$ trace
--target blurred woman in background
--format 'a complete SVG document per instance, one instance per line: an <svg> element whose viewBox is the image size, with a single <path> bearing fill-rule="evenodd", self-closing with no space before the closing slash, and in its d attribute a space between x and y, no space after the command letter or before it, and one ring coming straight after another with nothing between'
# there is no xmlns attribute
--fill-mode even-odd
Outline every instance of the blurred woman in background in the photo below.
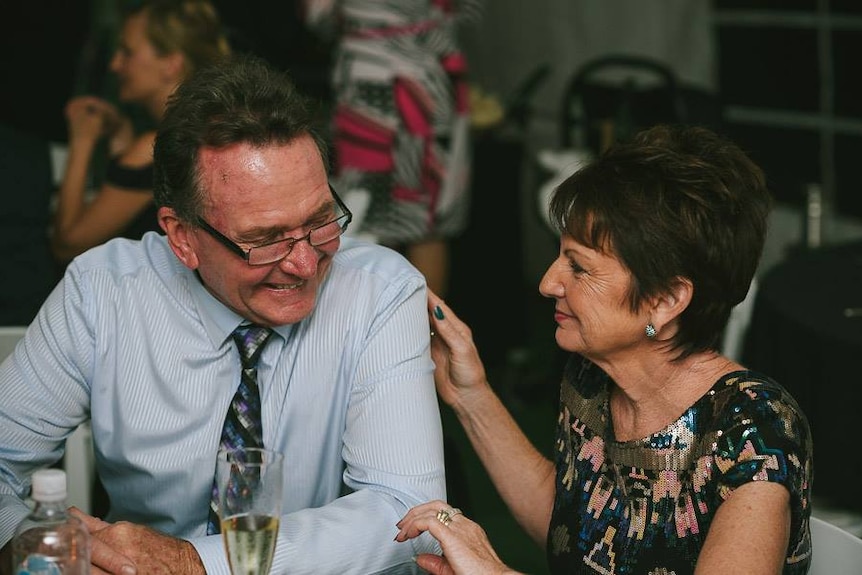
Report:
<svg viewBox="0 0 862 575"><path fill-rule="evenodd" d="M147 0L134 3L123 15L119 44L110 63L110 70L117 76L119 102L140 106L153 123L152 128L136 133L132 119L122 114L118 107L103 98L85 94L69 101L65 109L69 139L68 158L58 196L57 209L52 232L52 248L57 261L65 263L81 253L114 237L140 238L146 231L159 231L152 193L152 151L156 127L163 114L168 98L183 79L196 68L215 62L229 55L230 49L216 10L208 0ZM102 184L89 199L88 184L97 145L102 139L106 140L109 157Z"/></svg>
<svg viewBox="0 0 862 575"><path fill-rule="evenodd" d="M444 296L449 284L449 240L462 233L468 222L470 174L469 109L467 83L467 61L458 43L457 28L462 22L478 19L482 0L305 0L307 22L314 27L335 32L337 38L332 76L334 97L333 130L336 188L343 191L349 206L353 197L361 197L366 207L354 233L401 251L425 276L430 288Z"/></svg>

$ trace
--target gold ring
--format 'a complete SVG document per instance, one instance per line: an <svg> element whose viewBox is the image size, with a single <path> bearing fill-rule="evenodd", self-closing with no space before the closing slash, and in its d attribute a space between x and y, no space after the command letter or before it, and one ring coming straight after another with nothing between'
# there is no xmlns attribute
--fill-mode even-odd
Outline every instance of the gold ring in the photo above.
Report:
<svg viewBox="0 0 862 575"><path fill-rule="evenodd" d="M453 517L459 514L464 514L460 509L451 507L447 509L440 509L437 514L436 517L441 523L447 526L451 523Z"/></svg>

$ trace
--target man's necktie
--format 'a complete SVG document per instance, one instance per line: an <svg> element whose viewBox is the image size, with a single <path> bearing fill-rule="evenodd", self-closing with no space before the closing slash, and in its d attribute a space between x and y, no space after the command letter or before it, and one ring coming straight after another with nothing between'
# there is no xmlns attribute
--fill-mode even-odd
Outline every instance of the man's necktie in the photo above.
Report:
<svg viewBox="0 0 862 575"><path fill-rule="evenodd" d="M220 444L221 449L234 449L244 447L263 447L260 394L257 382L257 363L265 344L273 333L271 329L259 326L246 324L238 327L232 335L239 352L242 364L241 382L226 413ZM207 534L220 534L220 525L218 515L218 490L215 478L213 483Z"/></svg>

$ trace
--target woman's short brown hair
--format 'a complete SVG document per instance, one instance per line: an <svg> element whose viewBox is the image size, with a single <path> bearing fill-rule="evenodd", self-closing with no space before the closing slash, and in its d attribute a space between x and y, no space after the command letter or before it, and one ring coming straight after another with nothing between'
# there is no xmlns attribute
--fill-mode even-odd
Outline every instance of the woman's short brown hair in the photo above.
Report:
<svg viewBox="0 0 862 575"><path fill-rule="evenodd" d="M732 308L745 298L757 268L765 239L771 199L762 170L735 144L703 127L661 126L643 131L627 142L618 144L558 185L549 207L550 216L560 232L591 248L616 255L634 278L627 300L633 312L645 299L669 292L680 278L687 278L695 288L691 302L679 318L679 329L671 344L684 357L696 351L716 349Z"/></svg>

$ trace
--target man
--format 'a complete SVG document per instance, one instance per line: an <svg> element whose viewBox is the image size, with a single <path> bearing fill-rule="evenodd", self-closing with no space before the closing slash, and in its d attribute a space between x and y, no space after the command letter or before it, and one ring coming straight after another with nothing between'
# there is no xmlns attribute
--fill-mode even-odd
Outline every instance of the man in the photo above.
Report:
<svg viewBox="0 0 862 575"><path fill-rule="evenodd" d="M93 572L136 573L229 573L220 534L207 535L215 462L229 408L243 376L234 330L244 323L273 328L254 369L261 403L262 445L286 454L283 513L272 573L356 573L416 571L412 558L422 550L440 551L432 538L412 547L393 541L398 520L413 504L445 496L441 423L433 384L424 280L398 253L341 236L351 216L327 181L324 147L312 128L313 117L290 81L258 60L244 56L218 68L205 69L183 83L170 102L154 147L155 195L164 236L149 232L141 241L113 240L76 258L13 354L0 368L0 544L6 544L25 509L24 501L31 473L60 459L65 436L90 417L98 470L111 504L106 521L84 516L93 537Z"/></svg>

